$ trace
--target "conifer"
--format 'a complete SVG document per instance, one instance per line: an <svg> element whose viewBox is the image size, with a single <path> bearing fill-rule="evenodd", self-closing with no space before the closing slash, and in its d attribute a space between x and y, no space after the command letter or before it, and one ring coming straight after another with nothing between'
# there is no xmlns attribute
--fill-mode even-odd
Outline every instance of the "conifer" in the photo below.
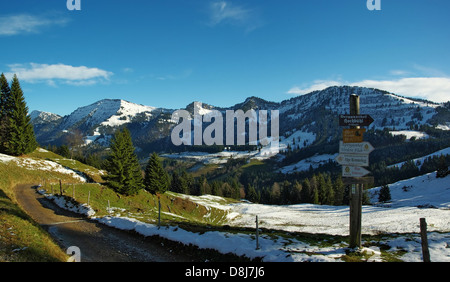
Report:
<svg viewBox="0 0 450 282"><path fill-rule="evenodd" d="M147 164L145 171L144 185L146 190L150 192L155 194L157 193L162 194L168 190L170 182L169 177L167 173L164 169L160 160L157 154L153 153L150 158Z"/></svg>
<svg viewBox="0 0 450 282"><path fill-rule="evenodd" d="M37 147L37 143L35 138L34 131L30 116L28 114L28 108L26 105L23 93L18 79L16 75L14 75L11 87L11 94L12 104L10 109L8 104L3 109L7 117L8 122L7 124L6 135L5 150L8 154L17 156L33 152Z"/></svg>
<svg viewBox="0 0 450 282"><path fill-rule="evenodd" d="M129 195L133 195L139 192L143 187L143 179L141 170L137 156L134 151L135 149L132 142L130 132L126 128L121 131L120 130L115 133L110 145L111 152L106 163L108 174L105 178L108 182L108 185L120 194Z"/></svg>

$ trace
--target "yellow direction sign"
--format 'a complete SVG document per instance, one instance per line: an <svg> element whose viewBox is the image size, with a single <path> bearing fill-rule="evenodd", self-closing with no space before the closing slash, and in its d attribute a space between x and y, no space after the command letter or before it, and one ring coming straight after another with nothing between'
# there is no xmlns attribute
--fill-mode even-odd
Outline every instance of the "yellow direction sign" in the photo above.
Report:
<svg viewBox="0 0 450 282"><path fill-rule="evenodd" d="M353 154L338 154L338 156L334 159L340 164L346 166L369 166L369 156L367 155Z"/></svg>
<svg viewBox="0 0 450 282"><path fill-rule="evenodd" d="M362 167L354 166L342 166L342 176L345 177L363 177L370 173L371 172Z"/></svg>
<svg viewBox="0 0 450 282"><path fill-rule="evenodd" d="M374 148L369 142L353 143L344 143L340 140L339 153L356 154L370 154L374 149Z"/></svg>
<svg viewBox="0 0 450 282"><path fill-rule="evenodd" d="M343 129L343 143L359 143L363 142L363 135L366 130L366 129L362 128L364 129Z"/></svg>

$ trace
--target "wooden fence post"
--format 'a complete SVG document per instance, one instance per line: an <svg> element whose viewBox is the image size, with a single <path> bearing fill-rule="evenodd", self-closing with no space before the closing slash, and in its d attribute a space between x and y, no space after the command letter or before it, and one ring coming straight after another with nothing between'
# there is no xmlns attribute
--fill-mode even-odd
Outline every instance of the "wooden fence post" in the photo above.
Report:
<svg viewBox="0 0 450 282"><path fill-rule="evenodd" d="M423 261L426 262L430 262L430 255L428 246L427 231L427 226L426 219L424 218L420 218L420 229L422 248Z"/></svg>
<svg viewBox="0 0 450 282"><path fill-rule="evenodd" d="M256 224L256 250L260 249L259 244L259 237L258 222L258 217L256 214L256 222L255 220Z"/></svg>

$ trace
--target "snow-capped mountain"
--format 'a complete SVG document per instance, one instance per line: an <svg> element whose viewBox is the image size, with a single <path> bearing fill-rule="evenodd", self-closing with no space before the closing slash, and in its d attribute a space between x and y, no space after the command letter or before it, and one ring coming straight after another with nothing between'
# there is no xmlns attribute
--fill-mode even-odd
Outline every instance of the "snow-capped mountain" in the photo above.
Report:
<svg viewBox="0 0 450 282"><path fill-rule="evenodd" d="M59 115L47 112L39 111L35 110L30 113L30 117L34 122L34 124L42 124L54 122L58 122L62 117Z"/></svg>
<svg viewBox="0 0 450 282"><path fill-rule="evenodd" d="M98 126L119 126L131 122L133 118L141 114L146 118L150 119L153 115L152 113L156 108L153 107L135 104L124 100L116 99L104 99L87 106L79 108L69 115L64 118L60 126L61 130L69 130L75 126L88 129Z"/></svg>
<svg viewBox="0 0 450 282"><path fill-rule="evenodd" d="M362 114L369 114L375 120L369 128L383 129L388 128L392 131L418 130L421 125L428 125L442 129L448 128L450 121L448 117L448 110L441 104L428 101L403 97L382 90L358 87L342 86L333 87L288 99L279 103L267 101L257 97L249 97L244 102L225 108L221 108L202 103L201 114L213 109L221 111L242 109L244 112L250 109L259 110L279 110L280 116L279 120L281 141L281 149L294 144L299 148L306 147L315 143L333 142L340 138L340 128L338 124L338 115L349 113L349 95L354 94L360 95L360 109ZM117 128L126 125L132 135L134 143L142 152L153 151L170 151L179 149L172 145L170 141L171 130L175 125L171 118L172 110L136 104L121 99L105 99L90 105L76 109L73 113L65 117L39 112L32 112L32 121L35 127L37 138L41 145L63 143L62 137L76 130L82 133L86 138L86 143L107 145L108 138L112 135ZM196 105L192 103L185 108L192 114ZM42 132L43 124L46 130Z"/></svg>

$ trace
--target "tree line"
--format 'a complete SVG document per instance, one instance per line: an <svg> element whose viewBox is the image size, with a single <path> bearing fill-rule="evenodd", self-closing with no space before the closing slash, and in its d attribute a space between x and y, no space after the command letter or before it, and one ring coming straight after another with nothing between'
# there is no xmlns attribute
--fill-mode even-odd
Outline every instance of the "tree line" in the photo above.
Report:
<svg viewBox="0 0 450 282"><path fill-rule="evenodd" d="M19 80L15 74L10 86L3 72L0 76L0 153L16 156L27 154L32 152L36 149L38 145L36 141L33 127L31 123L31 119L28 113L28 108L26 104L24 95L20 85Z"/></svg>

